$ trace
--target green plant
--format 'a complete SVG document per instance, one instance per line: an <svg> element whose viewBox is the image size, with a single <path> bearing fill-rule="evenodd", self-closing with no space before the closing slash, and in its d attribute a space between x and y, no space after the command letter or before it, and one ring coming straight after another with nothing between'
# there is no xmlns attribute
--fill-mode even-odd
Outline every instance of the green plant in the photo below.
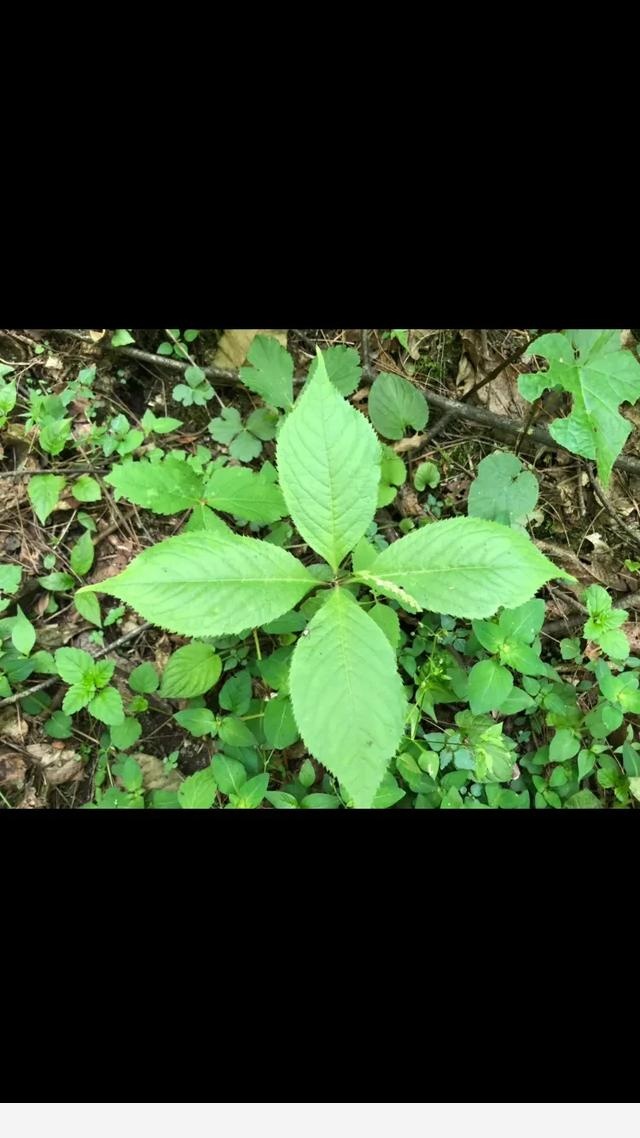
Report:
<svg viewBox="0 0 640 1138"><path fill-rule="evenodd" d="M214 396L215 392L213 387L207 381L205 372L199 367L195 365L191 365L185 369L184 376L186 383L177 384L173 389L172 398L186 407L195 406L205 406L208 400Z"/></svg>
<svg viewBox="0 0 640 1138"><path fill-rule="evenodd" d="M551 422L550 432L555 440L568 450L597 462L599 476L604 486L608 485L613 465L631 431L631 425L618 411L623 402L635 403L640 397L640 365L630 350L622 350L619 330L570 330L564 334L552 333L539 337L528 348L527 357L539 356L547 360L549 367L545 373L522 374L519 378L520 393L529 401L535 401L547 388L558 387L572 395L572 409L569 415Z"/></svg>
<svg viewBox="0 0 640 1138"><path fill-rule="evenodd" d="M222 529L178 535L144 551L119 575L78 593L105 592L131 605L146 618L171 631L198 638L245 634L277 620L306 598L315 608L291 656L289 688L293 717L307 748L339 781L346 801L360 807L372 807L390 762L401 744L408 710L394 650L385 632L358 601L370 608L369 592L383 608L385 597L406 612L429 611L480 619L492 616L500 606L522 606L549 578L569 576L549 562L523 534L484 519L459 518L424 526L378 552L363 538L378 505L381 446L365 417L343 400L330 378L320 352L313 375L283 424L276 444L279 487L262 480L283 499L301 538L324 562L305 566L284 549ZM424 415L402 391L399 418L414 425ZM210 501L212 480L228 475L252 477L249 471L219 469L204 487ZM170 460L145 468L149 486ZM120 466L120 476L130 477L132 468L143 463ZM343 563L352 553L352 570Z"/></svg>
<svg viewBox="0 0 640 1138"><path fill-rule="evenodd" d="M199 335L199 330L187 329L182 335L179 329L166 329L169 339L160 343L157 349L157 355L173 356L182 360L190 358L186 345L195 341Z"/></svg>
<svg viewBox="0 0 640 1138"><path fill-rule="evenodd" d="M471 485L468 500L468 515L493 520L517 529L524 529L536 506L539 490L537 481L532 472L526 470L518 457L510 452L496 452L484 458L479 464L476 477Z"/></svg>
<svg viewBox="0 0 640 1138"><path fill-rule="evenodd" d="M241 462L248 462L260 455L263 448L263 442L275 438L279 417L277 411L269 408L260 408L253 411L248 417L244 426L239 412L234 407L223 408L222 415L211 420L208 429L214 440L228 447L230 456Z"/></svg>
<svg viewBox="0 0 640 1138"><path fill-rule="evenodd" d="M115 666L112 661L96 661L85 651L72 648L59 648L55 654L55 662L58 674L69 686L63 702L63 711L69 716L86 707L93 717L110 726L120 725L124 719L124 711L120 694L109 682L113 674Z"/></svg>

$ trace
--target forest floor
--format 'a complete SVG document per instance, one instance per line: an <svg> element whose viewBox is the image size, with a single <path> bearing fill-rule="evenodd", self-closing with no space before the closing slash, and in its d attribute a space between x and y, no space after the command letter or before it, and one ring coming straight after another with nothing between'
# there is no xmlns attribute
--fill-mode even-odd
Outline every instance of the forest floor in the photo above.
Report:
<svg viewBox="0 0 640 1138"><path fill-rule="evenodd" d="M107 787L114 791L113 805L124 805L123 786L139 806L141 795L159 791L154 805L173 805L182 780L207 768L218 744L211 736L196 736L176 721L176 711L205 705L205 699L180 701L128 683L133 670L150 663L159 676L185 638L157 629L120 603L103 597L97 618L75 604L75 588L111 578L151 545L182 530L190 511L161 515L120 498L107 478L115 463L131 457L141 461L159 446L165 454L178 451L203 463L220 458L258 470L264 461L275 462L275 438L244 431L234 454L208 430L211 421L235 409L244 423L262 402L236 378L257 332L130 329L125 335L103 330L0 330L0 382L16 384L17 399L0 434L0 564L21 569L18 588L4 587L0 673L0 808L73 809L96 804ZM387 443L406 466L406 478L376 515L377 532L391 541L413 524L465 514L469 489L484 458L498 450L511 451L538 480L539 497L525 524L536 546L577 581L575 585L550 583L542 593L546 602L544 643L548 652L575 634L587 617L582 590L597 583L629 614L624 629L633 652L640 654L639 592L640 533L640 408L625 405L622 412L634 427L605 493L590 462L558 446L547 432L550 422L570 409L569 395L553 390L532 404L522 397L517 380L535 365L523 358L534 335L526 330L300 330L277 334L293 357L296 378L305 375L318 347L351 346L359 352L363 371L351 403L366 414L370 383L379 372L405 377L427 397L429 423ZM112 681L141 728L134 739L114 744L104 724L83 711L70 720L61 710L67 690L51 661L61 647L73 647L116 665ZM270 789L291 792L298 803L313 786L328 797L332 790L298 738L269 752ZM255 700L267 698L259 666L263 658L289 649L291 637L264 635L253 656L254 640L218 645L225 665L218 688L248 666ZM36 667L31 667L32 653L11 646L14 613L22 612L35 632ZM50 512L29 493L34 478L47 473L60 478ZM187 367L203 369L202 400L180 402ZM300 548L298 535L281 520L268 533L276 545ZM258 738L256 766L238 741L237 754L251 777L263 769L262 741ZM427 461L437 469L437 483L416 489L414 474ZM139 777L121 764L126 753L138 765ZM304 791L294 782L307 762ZM92 546L88 569L81 553L87 543ZM615 804L603 783L602 805ZM154 417L165 424L156 434L150 426Z"/></svg>

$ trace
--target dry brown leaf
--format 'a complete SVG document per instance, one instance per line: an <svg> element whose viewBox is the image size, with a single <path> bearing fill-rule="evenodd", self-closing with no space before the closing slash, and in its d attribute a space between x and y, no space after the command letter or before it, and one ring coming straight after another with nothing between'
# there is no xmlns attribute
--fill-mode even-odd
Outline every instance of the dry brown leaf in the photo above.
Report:
<svg viewBox="0 0 640 1138"><path fill-rule="evenodd" d="M235 369L243 365L254 338L258 335L270 336L276 339L283 347L287 348L287 332L279 330L226 330L220 340L213 362L214 366Z"/></svg>
<svg viewBox="0 0 640 1138"><path fill-rule="evenodd" d="M143 753L135 753L133 757L140 767L143 775L143 786L146 792L157 789L177 790L182 781L182 777L178 771L174 770L167 773L160 758Z"/></svg>
<svg viewBox="0 0 640 1138"><path fill-rule="evenodd" d="M424 512L417 493L411 486L404 485L399 489L396 501L400 513L404 518L411 517L422 516Z"/></svg>
<svg viewBox="0 0 640 1138"><path fill-rule="evenodd" d="M61 750L53 744L40 743L27 746L26 750L36 762L41 770L47 783L52 786L79 780L84 774L84 766L77 754L72 748L65 748Z"/></svg>
<svg viewBox="0 0 640 1138"><path fill-rule="evenodd" d="M463 350L456 382L461 394L466 393L504 361L505 355L492 346L491 339L486 330L465 329L461 331ZM493 380L478 392L475 398L491 412L516 419L525 417L531 405L520 395L518 388L518 371L510 364ZM506 349L506 356L514 350L513 346Z"/></svg>
<svg viewBox="0 0 640 1138"><path fill-rule="evenodd" d="M438 330L422 329L413 330L409 328L408 333L409 354L414 361L419 361L421 350L426 347L425 341L438 334Z"/></svg>
<svg viewBox="0 0 640 1138"><path fill-rule="evenodd" d="M18 809L39 809L46 808L46 801L38 796L33 786L26 787L22 798L15 808Z"/></svg>
<svg viewBox="0 0 640 1138"><path fill-rule="evenodd" d="M0 714L0 734L6 738L17 742L21 742L27 737L29 730L29 724L17 714L15 705L5 708Z"/></svg>
<svg viewBox="0 0 640 1138"><path fill-rule="evenodd" d="M24 758L19 754L9 751L2 751L0 754L0 786L12 786L21 787L24 783L27 769L27 765Z"/></svg>

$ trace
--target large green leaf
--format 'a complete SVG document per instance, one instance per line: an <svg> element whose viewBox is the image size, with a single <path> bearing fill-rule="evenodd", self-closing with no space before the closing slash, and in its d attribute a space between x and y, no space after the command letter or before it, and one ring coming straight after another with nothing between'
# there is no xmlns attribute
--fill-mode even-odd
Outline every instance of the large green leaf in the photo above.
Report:
<svg viewBox="0 0 640 1138"><path fill-rule="evenodd" d="M146 460L128 462L115 466L105 480L115 488L118 497L122 496L135 504L161 515L167 515L191 508L202 499L203 480L185 461L169 457L164 462L152 463Z"/></svg>
<svg viewBox="0 0 640 1138"><path fill-rule="evenodd" d="M408 425L419 431L427 424L429 409L424 395L405 378L387 373L380 373L372 385L368 401L369 416L375 428L384 438L401 439Z"/></svg>
<svg viewBox="0 0 640 1138"><path fill-rule="evenodd" d="M547 559L524 534L492 521L461 517L428 525L401 538L379 554L366 573L360 574L363 580L378 578L401 587L423 607L435 612L470 618L483 618L493 615L500 606L513 608L529 600L542 585L552 578L572 579Z"/></svg>
<svg viewBox="0 0 640 1138"><path fill-rule="evenodd" d="M172 699L182 699L196 697L210 690L217 682L222 671L222 661L210 645L195 641L178 649L171 655L163 673L160 695Z"/></svg>
<svg viewBox="0 0 640 1138"><path fill-rule="evenodd" d="M549 363L548 372L521 376L519 382L520 392L529 400L536 399L548 387L559 386L573 395L573 410L566 418L553 420L549 431L557 442L573 452L597 461L599 475L605 487L609 482L613 465L631 431L631 425L619 412L618 407L624 402L635 403L640 397L640 364L629 350L620 350L619 332L615 330L578 330L562 335L556 333L542 336L530 345L527 355L544 357Z"/></svg>
<svg viewBox="0 0 640 1138"><path fill-rule="evenodd" d="M61 493L65 485L66 479L62 476L50 474L32 476L28 486L28 494L35 512L40 522L44 524L57 505Z"/></svg>
<svg viewBox="0 0 640 1138"><path fill-rule="evenodd" d="M279 479L290 514L303 539L336 570L347 553L351 551L363 535L375 512L380 474L380 446L372 429L362 414L345 402L329 379L324 362L319 355L317 369L281 429L277 447Z"/></svg>
<svg viewBox="0 0 640 1138"><path fill-rule="evenodd" d="M172 537L144 551L120 575L86 588L82 592L104 592L129 604L146 619L168 630L190 636L214 636L235 634L274 619L295 606L317 583L300 562L285 550L252 538L197 532Z"/></svg>
<svg viewBox="0 0 640 1138"><path fill-rule="evenodd" d="M240 378L245 385L263 398L265 402L273 406L288 410L293 406L293 358L274 338L265 336L256 336L253 341L247 359L252 366L240 367Z"/></svg>
<svg viewBox="0 0 640 1138"><path fill-rule="evenodd" d="M357 807L370 809L390 759L395 753L402 736L406 707L402 684L396 668L395 654L383 632L359 607L350 594L337 588L309 623L307 636L300 637L292 658L290 684L294 714L303 739L310 752L344 785Z"/></svg>
<svg viewBox="0 0 640 1138"><path fill-rule="evenodd" d="M513 453L495 452L481 461L478 467L477 476L470 486L467 511L470 516L492 520L514 527L521 527L527 516L535 508L539 491L537 479L531 472L525 470L521 462Z"/></svg>
<svg viewBox="0 0 640 1138"><path fill-rule="evenodd" d="M362 371L359 354L355 348L339 345L323 350L322 355L329 378L334 385L343 396L349 396L355 391L360 382ZM317 357L312 363L309 369L309 379L311 379L317 370L318 362Z"/></svg>
<svg viewBox="0 0 640 1138"><path fill-rule="evenodd" d="M226 467L215 470L207 482L204 491L205 500L215 509L234 515L235 517L264 524L269 524L278 520L286 515L286 509L280 488L263 476L245 468L235 467Z"/></svg>

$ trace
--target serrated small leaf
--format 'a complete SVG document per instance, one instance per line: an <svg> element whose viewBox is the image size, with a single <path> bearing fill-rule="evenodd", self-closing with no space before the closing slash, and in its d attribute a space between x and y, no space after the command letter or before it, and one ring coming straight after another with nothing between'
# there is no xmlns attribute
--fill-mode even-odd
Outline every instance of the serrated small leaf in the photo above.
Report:
<svg viewBox="0 0 640 1138"><path fill-rule="evenodd" d="M142 732L142 728L138 720L130 716L126 716L121 723L113 725L110 730L111 741L114 747L123 751L134 745L140 737Z"/></svg>
<svg viewBox="0 0 640 1138"><path fill-rule="evenodd" d="M57 505L66 481L64 477L51 474L33 476L30 480L28 488L28 495L39 521L44 524Z"/></svg>
<svg viewBox="0 0 640 1138"><path fill-rule="evenodd" d="M70 716L62 711L55 711L44 724L44 731L49 737L57 739L66 739L70 737L72 733L72 720Z"/></svg>
<svg viewBox="0 0 640 1138"><path fill-rule="evenodd" d="M213 419L209 422L208 429L214 440L224 445L228 445L242 429L242 421L239 411L233 407L225 407L222 411L220 416Z"/></svg>
<svg viewBox="0 0 640 1138"><path fill-rule="evenodd" d="M319 359L317 370L282 426L277 443L277 463L281 487L292 518L303 539L335 569L363 536L375 513L380 475L380 447L373 431L362 414L344 401L328 378L324 363Z"/></svg>
<svg viewBox="0 0 640 1138"><path fill-rule="evenodd" d="M115 466L105 480L115 488L117 497L124 497L135 504L161 515L167 515L194 507L203 497L203 479L187 463L168 456L162 463L152 463L147 460L133 460Z"/></svg>
<svg viewBox="0 0 640 1138"><path fill-rule="evenodd" d="M5 564L7 565L0 565L0 591L10 595L16 592L20 584L22 573L22 567L18 565Z"/></svg>
<svg viewBox="0 0 640 1138"><path fill-rule="evenodd" d="M95 479L88 475L82 475L72 484L71 491L76 500L82 502L95 502L101 500L102 494L99 484Z"/></svg>
<svg viewBox="0 0 640 1138"><path fill-rule="evenodd" d="M67 715L71 715L87 706L93 697L93 688L81 683L75 683L70 686L63 700L63 710Z"/></svg>
<svg viewBox="0 0 640 1138"><path fill-rule="evenodd" d="M160 693L163 697L175 699L190 698L204 694L216 684L222 671L222 661L210 645L197 642L178 648L171 656L162 675Z"/></svg>
<svg viewBox="0 0 640 1138"><path fill-rule="evenodd" d="M178 802L182 809L210 809L214 803L217 791L217 785L213 769L210 767L195 773L187 777L180 786L178 792Z"/></svg>
<svg viewBox="0 0 640 1138"><path fill-rule="evenodd" d="M83 679L93 668L94 662L90 654L80 649L70 648L60 648L55 651L55 661L58 673L65 682L71 684L80 683Z"/></svg>
<svg viewBox="0 0 640 1138"><path fill-rule="evenodd" d="M428 421L429 408L424 395L407 380L402 377L382 372L376 378L369 393L368 406L370 419L377 432L385 438L398 440L403 437L405 429L410 426L417 430L422 430Z"/></svg>
<svg viewBox="0 0 640 1138"><path fill-rule="evenodd" d="M359 386L362 374L362 368L360 364L360 356L355 348L347 346L338 345L323 350L321 354L330 380L343 397L349 397ZM308 375L309 381L313 378L318 365L317 358L312 361Z"/></svg>
<svg viewBox="0 0 640 1138"><path fill-rule="evenodd" d="M270 408L265 407L254 410L248 417L246 424L246 428L259 439L263 441L269 441L275 437L279 418L278 412Z"/></svg>
<svg viewBox="0 0 640 1138"><path fill-rule="evenodd" d="M114 687L105 687L95 695L89 704L88 709L93 716L109 726L115 726L123 722L124 716L124 711L120 694Z"/></svg>
<svg viewBox="0 0 640 1138"><path fill-rule="evenodd" d="M141 693L151 693L156 691L160 682L159 676L154 666L150 662L146 662L134 668L129 677L129 685L134 692Z"/></svg>
<svg viewBox="0 0 640 1138"><path fill-rule="evenodd" d="M17 609L17 614L14 620L11 633L11 639L14 646L18 652L25 656L28 656L36 640L36 631L18 604Z"/></svg>
<svg viewBox="0 0 640 1138"><path fill-rule="evenodd" d="M85 531L70 551L70 564L73 571L79 576L85 576L90 570L94 560L95 552L93 543L89 531Z"/></svg>
<svg viewBox="0 0 640 1138"><path fill-rule="evenodd" d="M165 416L157 416L148 409L141 420L141 426L147 433L166 434L176 431L183 425L181 420L173 417Z"/></svg>
<svg viewBox="0 0 640 1138"><path fill-rule="evenodd" d="M293 404L293 360L289 353L272 337L264 336L255 336L247 357L250 366L241 367L239 372L242 382L250 389L262 397L266 403L284 410L289 410Z"/></svg>
<svg viewBox="0 0 640 1138"><path fill-rule="evenodd" d="M206 374L203 369L194 364L185 369L184 373L184 377L190 388L198 388L206 382Z"/></svg>
<svg viewBox="0 0 640 1138"><path fill-rule="evenodd" d="M121 780L125 790L130 793L134 793L142 789L143 783L143 773L139 764L133 756L124 756L123 758L114 763L112 769L114 774Z"/></svg>
<svg viewBox="0 0 640 1138"><path fill-rule="evenodd" d="M262 451L262 444L259 438L255 437L249 430L243 430L234 438L229 447L230 456L240 462L249 462L258 457Z"/></svg>

